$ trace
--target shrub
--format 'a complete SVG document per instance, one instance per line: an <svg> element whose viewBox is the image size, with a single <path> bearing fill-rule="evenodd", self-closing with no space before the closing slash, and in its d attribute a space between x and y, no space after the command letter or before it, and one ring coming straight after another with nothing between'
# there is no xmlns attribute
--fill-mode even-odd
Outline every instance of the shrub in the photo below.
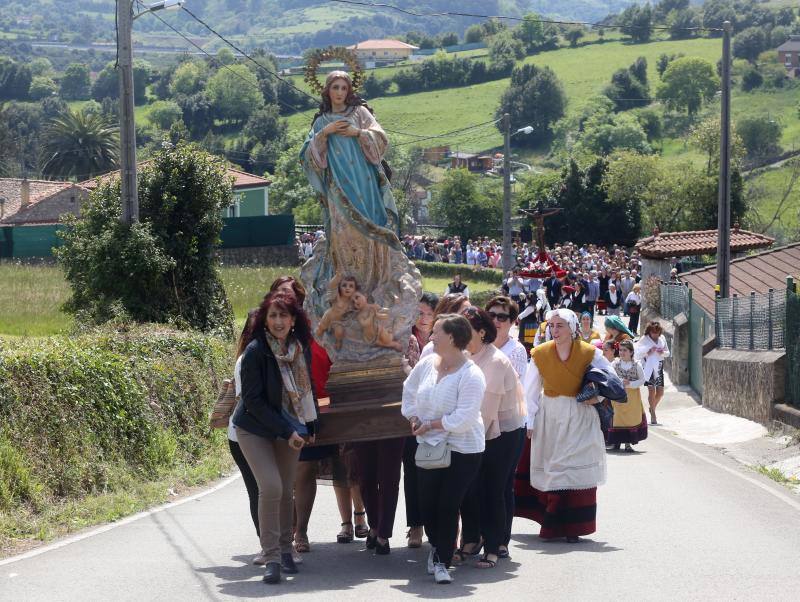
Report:
<svg viewBox="0 0 800 602"><path fill-rule="evenodd" d="M423 277L452 277L459 272L465 281L485 282L498 285L502 285L502 271L495 269L478 268L464 264L458 264L418 261L414 263L419 270Z"/></svg>
<svg viewBox="0 0 800 602"><path fill-rule="evenodd" d="M34 511L54 503L94 493L114 492L129 479L150 480L178 466L196 464L220 444L221 436L208 432L207 415L221 381L231 373L230 346L221 340L195 333L176 332L149 326L120 333L110 328L85 333L74 338L56 337L0 348L0 510L9 511L24 507Z"/></svg>

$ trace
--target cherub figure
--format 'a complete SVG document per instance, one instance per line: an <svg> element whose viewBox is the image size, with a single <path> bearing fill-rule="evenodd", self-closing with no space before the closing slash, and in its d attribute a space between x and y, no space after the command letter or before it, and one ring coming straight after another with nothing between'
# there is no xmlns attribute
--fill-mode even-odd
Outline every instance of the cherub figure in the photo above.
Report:
<svg viewBox="0 0 800 602"><path fill-rule="evenodd" d="M345 320L347 313L353 309L353 295L360 289L355 277L336 274L329 283L330 295L332 299L331 306L323 315L314 334L319 338L325 333L332 330L334 338L334 346L337 350L341 349L345 333Z"/></svg>
<svg viewBox="0 0 800 602"><path fill-rule="evenodd" d="M393 335L385 327L382 323L389 318L388 310L381 308L376 304L370 304L365 294L360 291L356 291L352 297L357 319L362 329L365 342L371 345L395 349L397 351L402 351L402 345L398 342L393 340Z"/></svg>

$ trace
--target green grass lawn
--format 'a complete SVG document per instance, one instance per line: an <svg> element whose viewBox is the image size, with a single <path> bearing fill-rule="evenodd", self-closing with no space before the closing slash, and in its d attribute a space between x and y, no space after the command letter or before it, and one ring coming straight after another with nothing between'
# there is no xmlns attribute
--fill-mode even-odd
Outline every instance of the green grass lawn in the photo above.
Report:
<svg viewBox="0 0 800 602"><path fill-rule="evenodd" d="M62 312L61 307L69 296L69 288L60 269L54 266L0 263L0 337L19 337L46 336L69 332L74 322L71 316ZM248 267L226 266L221 269L223 283L234 310L238 329L242 326L248 310L258 305L272 282L278 277L284 275L299 276L299 267ZM438 294L442 294L450 278L424 278L423 285L425 289ZM479 282L469 283L471 292L482 292L494 287L490 284Z"/></svg>
<svg viewBox="0 0 800 602"><path fill-rule="evenodd" d="M781 199L788 185L792 171L791 166L785 164L779 168L767 170L747 181L746 186L756 186L763 192L763 199L758 207L758 213L759 221L771 221L777 210ZM796 240L800 232L800 182L796 182L792 192L784 204L779 216L768 233L789 240Z"/></svg>

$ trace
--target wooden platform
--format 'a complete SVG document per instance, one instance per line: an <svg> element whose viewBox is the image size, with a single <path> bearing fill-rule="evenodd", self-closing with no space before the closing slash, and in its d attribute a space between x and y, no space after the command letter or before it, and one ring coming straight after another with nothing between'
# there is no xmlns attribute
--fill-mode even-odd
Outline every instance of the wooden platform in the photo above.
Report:
<svg viewBox="0 0 800 602"><path fill-rule="evenodd" d="M361 403L357 402L334 406L330 406L329 399L320 399L320 432L314 445L323 445L376 440L410 436L411 432L409 423L400 413L401 400L380 403L368 402Z"/></svg>

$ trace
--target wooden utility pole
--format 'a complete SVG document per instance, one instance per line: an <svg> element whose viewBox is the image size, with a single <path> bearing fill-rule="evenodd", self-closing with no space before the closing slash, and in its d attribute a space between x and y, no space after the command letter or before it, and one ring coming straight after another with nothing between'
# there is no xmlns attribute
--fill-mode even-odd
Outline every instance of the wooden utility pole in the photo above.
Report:
<svg viewBox="0 0 800 602"><path fill-rule="evenodd" d="M504 277L506 272L512 269L516 262L516 258L512 256L511 200L511 150L510 146L511 130L510 114L506 113L503 116L504 146L503 173L503 190L504 188L502 231L503 237L502 254Z"/></svg>
<svg viewBox="0 0 800 602"><path fill-rule="evenodd" d="M130 224L138 221L139 217L136 166L136 143L134 119L134 103L132 41L132 28L133 16L131 0L118 0L117 4L119 91L120 160L122 219L123 223Z"/></svg>
<svg viewBox="0 0 800 602"><path fill-rule="evenodd" d="M718 237L717 260L717 283L719 287L719 297L728 299L730 292L730 263L731 259L730 238L731 223L730 190L731 186L730 163L730 107L731 85L730 65L731 61L731 36L732 26L730 21L725 21L723 25L723 36L721 98L721 118L720 161L718 193Z"/></svg>

